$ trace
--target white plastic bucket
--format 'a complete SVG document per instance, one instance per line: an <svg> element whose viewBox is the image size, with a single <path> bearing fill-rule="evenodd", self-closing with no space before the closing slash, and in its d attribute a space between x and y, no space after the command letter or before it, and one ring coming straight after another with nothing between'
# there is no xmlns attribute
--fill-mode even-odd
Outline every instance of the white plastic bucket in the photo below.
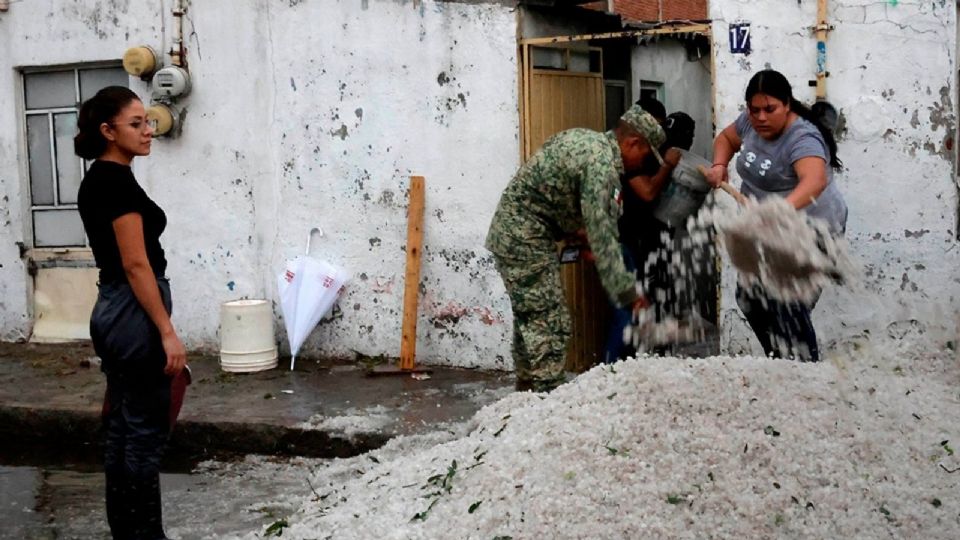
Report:
<svg viewBox="0 0 960 540"><path fill-rule="evenodd" d="M220 363L223 370L230 372L253 372L275 368L278 363L278 351L274 334L273 313L270 303L265 300L238 300L222 303L221 308L221 318L220 322L221 338Z"/></svg>

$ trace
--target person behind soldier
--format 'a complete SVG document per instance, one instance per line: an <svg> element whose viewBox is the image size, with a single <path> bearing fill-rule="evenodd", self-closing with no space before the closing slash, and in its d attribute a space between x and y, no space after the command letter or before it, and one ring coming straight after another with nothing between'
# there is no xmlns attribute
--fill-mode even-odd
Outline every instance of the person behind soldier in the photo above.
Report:
<svg viewBox="0 0 960 540"><path fill-rule="evenodd" d="M630 178L623 177L623 214L619 221L619 227L625 262L628 266L636 271L638 280L642 282L658 319L663 319L672 314L674 301L670 278L666 266L665 250L669 250L669 243L663 236L670 237L671 230L653 217L660 191L669 179L680 157L675 148L687 150L692 146L695 123L689 115L679 111L666 116L664 105L655 99L648 97L640 100L638 104L648 107L653 116L660 116L666 139L659 149L664 158L664 164L648 158L640 173ZM603 358L604 362L611 363L635 353L633 345L623 340L624 329L631 323L632 313L613 306L613 312Z"/></svg>

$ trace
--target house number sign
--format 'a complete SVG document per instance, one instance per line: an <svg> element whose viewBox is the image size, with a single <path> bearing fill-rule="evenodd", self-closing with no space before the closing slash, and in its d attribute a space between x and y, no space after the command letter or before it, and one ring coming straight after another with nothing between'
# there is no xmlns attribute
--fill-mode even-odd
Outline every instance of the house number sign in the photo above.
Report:
<svg viewBox="0 0 960 540"><path fill-rule="evenodd" d="M743 54L748 55L751 51L750 23L734 23L729 25L730 52L733 54Z"/></svg>

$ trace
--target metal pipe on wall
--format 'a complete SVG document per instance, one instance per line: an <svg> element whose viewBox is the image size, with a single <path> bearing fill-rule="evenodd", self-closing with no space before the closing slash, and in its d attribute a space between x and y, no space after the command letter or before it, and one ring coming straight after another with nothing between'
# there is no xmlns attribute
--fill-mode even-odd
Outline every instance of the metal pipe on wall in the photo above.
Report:
<svg viewBox="0 0 960 540"><path fill-rule="evenodd" d="M817 13L817 24L815 28L817 43L816 97L816 101L810 108L820 124L837 136L837 131L840 121L839 111L826 100L826 80L828 73L826 66L827 55L826 50L826 42L828 33L832 28L827 21L827 0L818 0Z"/></svg>
<svg viewBox="0 0 960 540"><path fill-rule="evenodd" d="M175 20L173 31L174 33L173 42L170 54L171 58L171 62L174 66L185 67L185 53L183 43L183 30L182 26L184 13L182 5L182 0L175 0L172 13Z"/></svg>
<svg viewBox="0 0 960 540"><path fill-rule="evenodd" d="M817 9L817 24L815 28L816 32L817 46L816 96L818 102L826 100L826 79L827 75L826 64L826 43L828 32L831 29L827 22L827 0L818 0Z"/></svg>

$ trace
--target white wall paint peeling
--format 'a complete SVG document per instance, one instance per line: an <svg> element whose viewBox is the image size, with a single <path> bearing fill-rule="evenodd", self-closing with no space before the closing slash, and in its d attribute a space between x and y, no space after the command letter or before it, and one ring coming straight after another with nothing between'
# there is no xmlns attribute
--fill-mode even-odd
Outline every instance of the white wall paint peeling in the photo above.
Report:
<svg viewBox="0 0 960 540"><path fill-rule="evenodd" d="M942 345L956 334L960 278L956 271L960 254L955 237L958 200L954 172L956 109L956 7L954 2L879 2L857 0L829 3L830 24L836 26L827 43L828 98L846 118L846 132L838 150L846 171L836 178L850 208L847 238L866 271L862 290L831 289L826 292L814 312L814 320L822 343L833 344L880 332L914 334L929 344ZM768 65L783 72L792 82L797 98L811 104L815 92L806 82L815 78L816 57L815 42L809 29L816 22L816 3L714 0L710 4L717 55L717 107L718 129L725 127L739 114L747 81L757 71ZM724 346L733 351L760 350L735 305L731 268L727 268L723 294ZM747 56L729 54L728 24L739 21L751 22L753 54Z"/></svg>
<svg viewBox="0 0 960 540"><path fill-rule="evenodd" d="M186 35L193 92L179 103L187 109L184 133L178 140L156 140L151 157L134 162L139 181L168 213L169 225L162 239L167 252L175 305L174 322L190 348L217 350L220 302L243 297L276 298L275 278L285 259L301 253L309 227L320 226L327 235L315 241L314 253L349 268L355 276L340 303L340 316L321 325L303 348L308 355L399 354L405 259L407 188L412 173L427 177L418 346L419 362L509 369L510 305L482 242L499 195L518 165L516 15L501 5L423 1L416 10L410 2L338 0L287 2L221 0L188 3ZM61 64L119 58L128 46L144 43L160 48L158 12L131 2L78 2L56 10L52 2L35 2L27 9L18 4L0 18L0 34L12 43L33 43L0 60L0 95L11 96L15 66ZM23 232L0 226L0 282L8 307L0 316L4 335L29 333L26 305L27 281L12 243L23 239ZM0 115L0 189L14 200L23 200L23 182L17 166L19 111L4 98ZM117 22L77 17L81 5L117 15ZM132 88L146 96L146 84L132 80ZM172 19L165 13L168 39ZM278 317L278 337L285 337Z"/></svg>
<svg viewBox="0 0 960 540"><path fill-rule="evenodd" d="M412 173L426 176L426 200L417 357L425 361L489 367L504 366L509 336L508 305L482 243L500 191L518 165L515 16L503 7L429 3L419 13L402 4L383 3L359 12L347 1L338 3L340 13L331 18L321 6L304 3L297 10L274 12L275 25L283 26L305 17L318 23L312 35L274 34L274 51L286 51L277 58L276 71L291 74L276 86L276 125L290 126L287 132L306 135L278 146L280 207L285 217L277 222L278 241L270 257L277 263L301 249L305 223L321 226L328 236L318 243L319 253L351 269L357 277L341 302L344 318L321 326L308 343L327 354L395 354L399 347L405 261L407 188ZM318 107L305 109L297 105L307 94ZM314 59L303 66L299 58Z"/></svg>

